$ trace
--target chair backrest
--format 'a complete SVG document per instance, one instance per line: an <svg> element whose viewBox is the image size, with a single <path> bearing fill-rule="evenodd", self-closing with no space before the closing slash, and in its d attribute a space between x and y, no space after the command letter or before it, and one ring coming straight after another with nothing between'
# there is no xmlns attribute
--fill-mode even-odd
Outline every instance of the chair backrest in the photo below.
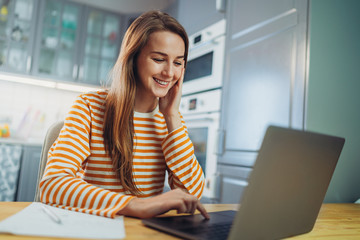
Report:
<svg viewBox="0 0 360 240"><path fill-rule="evenodd" d="M41 180L44 173L45 168L47 161L48 153L50 148L55 141L58 137L61 130L64 124L64 121L61 121L51 125L46 134L42 148L41 157L39 167L37 183L35 197L34 201L39 203L40 199L40 193L39 184Z"/></svg>

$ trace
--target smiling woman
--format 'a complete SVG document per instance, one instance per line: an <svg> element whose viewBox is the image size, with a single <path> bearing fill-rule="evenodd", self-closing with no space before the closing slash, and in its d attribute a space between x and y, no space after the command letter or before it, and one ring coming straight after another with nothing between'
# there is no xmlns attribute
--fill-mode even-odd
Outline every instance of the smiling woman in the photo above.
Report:
<svg viewBox="0 0 360 240"><path fill-rule="evenodd" d="M41 197L42 202L66 209L104 216L113 217L118 214L143 218L150 217L175 209L180 213L193 213L197 208L206 218L208 215L199 200L204 188L204 174L194 154L194 148L179 110L181 91L188 50L188 38L184 29L173 17L158 11L152 11L143 14L132 23L125 35L119 57L112 71L112 85L110 89L80 95L69 112L60 135L50 150L46 169L40 185ZM162 194L164 186L165 170L169 176L168 182L173 190Z"/></svg>
<svg viewBox="0 0 360 240"><path fill-rule="evenodd" d="M149 112L156 107L158 96L160 99L160 105L171 88L176 84L179 86L179 80L183 72L184 66L184 55L185 49L184 42L180 36L171 32L165 31L159 31L151 34L148 42L141 51L137 60L137 66L142 66L138 71L139 84L137 85L136 94L138 96L135 100L135 110L142 112ZM173 45L177 46L175 49Z"/></svg>

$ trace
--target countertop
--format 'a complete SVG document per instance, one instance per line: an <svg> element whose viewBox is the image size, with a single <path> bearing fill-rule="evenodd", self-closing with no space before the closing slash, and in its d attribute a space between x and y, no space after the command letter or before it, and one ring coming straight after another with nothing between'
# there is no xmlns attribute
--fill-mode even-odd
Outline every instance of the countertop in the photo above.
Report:
<svg viewBox="0 0 360 240"><path fill-rule="evenodd" d="M43 140L41 139L30 139L32 138L26 139L20 139L14 138L8 137L10 138L0 138L0 144L6 144L21 145L30 146L34 146L38 147L39 146L41 147L43 143Z"/></svg>

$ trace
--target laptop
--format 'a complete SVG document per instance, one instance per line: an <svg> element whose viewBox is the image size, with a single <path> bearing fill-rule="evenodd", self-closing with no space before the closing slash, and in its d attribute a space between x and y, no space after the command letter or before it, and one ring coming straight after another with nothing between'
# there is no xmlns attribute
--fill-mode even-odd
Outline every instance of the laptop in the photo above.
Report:
<svg viewBox="0 0 360 240"><path fill-rule="evenodd" d="M314 225L345 141L343 138L285 128L270 126L266 132L247 186L242 197L238 211L223 211L210 213L210 220L205 220L200 214L163 217L156 217L142 220L143 224L152 228L187 239L276 239L288 237L310 232Z"/></svg>

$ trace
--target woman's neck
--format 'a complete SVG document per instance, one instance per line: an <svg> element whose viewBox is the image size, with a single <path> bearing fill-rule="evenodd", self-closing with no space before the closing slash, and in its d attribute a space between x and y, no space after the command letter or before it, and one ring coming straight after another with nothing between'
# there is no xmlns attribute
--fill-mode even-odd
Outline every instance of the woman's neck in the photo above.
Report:
<svg viewBox="0 0 360 240"><path fill-rule="evenodd" d="M153 96L149 96L147 97L143 95L139 96L139 94L136 94L135 99L135 105L134 110L137 112L146 113L151 112L155 109L158 104L158 98L157 98Z"/></svg>

